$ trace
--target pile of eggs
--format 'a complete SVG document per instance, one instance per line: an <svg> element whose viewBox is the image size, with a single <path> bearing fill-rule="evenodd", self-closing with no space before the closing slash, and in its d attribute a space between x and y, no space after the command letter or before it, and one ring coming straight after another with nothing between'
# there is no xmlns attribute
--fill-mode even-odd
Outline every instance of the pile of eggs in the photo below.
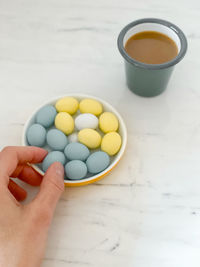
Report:
<svg viewBox="0 0 200 267"><path fill-rule="evenodd" d="M35 116L33 124L28 128L26 133L27 143L32 146L47 147L49 152L42 162L42 169L45 172L51 164L58 161L65 167L65 179L76 180L82 179L86 177L90 177L105 170L111 164L111 157L117 154L120 149L122 141L119 132L118 134L119 123L117 117L111 112L105 112L101 103L96 100L87 98L83 99L79 102L75 97L65 97L58 100L55 105L46 105L39 110Z"/></svg>

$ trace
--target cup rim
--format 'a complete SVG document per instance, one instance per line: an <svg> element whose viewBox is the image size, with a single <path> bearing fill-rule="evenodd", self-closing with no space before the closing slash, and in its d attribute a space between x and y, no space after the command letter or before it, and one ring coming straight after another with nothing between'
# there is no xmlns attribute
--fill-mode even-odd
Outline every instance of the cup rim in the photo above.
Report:
<svg viewBox="0 0 200 267"><path fill-rule="evenodd" d="M126 61L127 61L131 64L144 69L149 69L153 70L164 69L173 66L183 59L182 58L185 56L187 49L187 40L185 35L179 27L178 27L174 24L168 21L160 19L154 18L144 18L142 19L136 20L130 23L123 28L119 34L117 42L119 51ZM181 46L181 48L177 56L171 60L161 64L148 64L141 62L138 61L129 56L127 52L125 51L123 43L124 37L128 30L139 24L143 24L144 23L153 23L160 24L166 26L175 32L178 36L180 40Z"/></svg>

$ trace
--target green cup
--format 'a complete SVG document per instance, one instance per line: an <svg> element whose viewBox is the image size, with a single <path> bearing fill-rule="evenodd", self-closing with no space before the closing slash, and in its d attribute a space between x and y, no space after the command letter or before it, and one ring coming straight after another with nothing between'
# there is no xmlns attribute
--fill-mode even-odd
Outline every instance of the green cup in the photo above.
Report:
<svg viewBox="0 0 200 267"><path fill-rule="evenodd" d="M125 69L127 86L131 91L140 96L147 97L151 97L156 96L162 93L166 88L171 75L175 65L183 58L187 50L187 40L183 32L175 25L167 21L159 19L151 18L147 18L134 21L129 24L123 28L119 35L118 40L118 48L125 61ZM154 31L162 33L166 35L173 40L176 44L178 48L178 54L175 58L170 61L166 62L162 64L147 64L137 61L129 56L125 50L125 45L128 39L135 34L144 31Z"/></svg>

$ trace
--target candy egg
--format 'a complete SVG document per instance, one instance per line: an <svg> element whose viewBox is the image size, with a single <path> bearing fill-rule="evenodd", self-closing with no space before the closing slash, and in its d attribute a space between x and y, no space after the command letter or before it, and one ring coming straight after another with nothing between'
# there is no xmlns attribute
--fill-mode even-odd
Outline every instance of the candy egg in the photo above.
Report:
<svg viewBox="0 0 200 267"><path fill-rule="evenodd" d="M75 132L69 135L68 136L68 140L70 143L74 142L78 142L78 134Z"/></svg>
<svg viewBox="0 0 200 267"><path fill-rule="evenodd" d="M87 167L89 172L93 174L99 173L100 172L104 170L109 166L110 162L110 158L107 153L100 151L96 152L95 152L89 156L86 162Z"/></svg>
<svg viewBox="0 0 200 267"><path fill-rule="evenodd" d="M94 115L90 113L83 113L85 114L81 114L76 117L75 122L75 126L77 130L81 130L85 128L87 128L96 129L98 126L98 118Z"/></svg>
<svg viewBox="0 0 200 267"><path fill-rule="evenodd" d="M96 100L92 99L84 99L80 102L79 106L80 112L83 113L91 113L97 116L101 114L103 109L102 104Z"/></svg>
<svg viewBox="0 0 200 267"><path fill-rule="evenodd" d="M112 132L108 133L103 137L101 145L101 150L107 153L111 156L116 154L119 150L121 146L121 136L116 132Z"/></svg>
<svg viewBox="0 0 200 267"><path fill-rule="evenodd" d="M46 139L47 140L47 144L54 150L56 150L60 151L64 150L64 149L68 143L68 141L66 135L61 131L56 129L52 129L48 131Z"/></svg>
<svg viewBox="0 0 200 267"><path fill-rule="evenodd" d="M71 115L65 112L59 112L56 116L55 120L55 124L56 128L60 130L66 134L68 135L69 134L73 132L74 128L74 121Z"/></svg>
<svg viewBox="0 0 200 267"><path fill-rule="evenodd" d="M64 151L64 153L69 160L80 160L85 161L88 157L90 153L88 148L84 145L80 143L76 142L77 143L71 143L67 145Z"/></svg>
<svg viewBox="0 0 200 267"><path fill-rule="evenodd" d="M34 146L41 147L45 144L46 136L46 131L44 127L42 125L38 124L34 124L29 127L29 128L26 135L27 136L27 140L29 144L29 145Z"/></svg>
<svg viewBox="0 0 200 267"><path fill-rule="evenodd" d="M53 125L55 117L57 113L55 107L52 106L52 105L48 105L43 107L37 112L36 117L36 122L47 128L51 126L52 125Z"/></svg>
<svg viewBox="0 0 200 267"><path fill-rule="evenodd" d="M73 160L69 162L65 165L65 170L67 178L74 180L76 180L81 179L85 177L87 173L87 167L85 163L79 160Z"/></svg>
<svg viewBox="0 0 200 267"><path fill-rule="evenodd" d="M118 120L117 118L113 113L109 112L104 112L104 113L100 115L99 120L99 128L105 133L116 131L117 131L118 127Z"/></svg>
<svg viewBox="0 0 200 267"><path fill-rule="evenodd" d="M79 142L80 142L85 145L89 148L93 149L99 147L101 143L101 137L99 133L95 130L91 129L85 129L81 130L78 134L78 138Z"/></svg>
<svg viewBox="0 0 200 267"><path fill-rule="evenodd" d="M42 166L43 171L46 172L46 171L50 165L54 163L55 162L59 162L64 165L66 163L66 159L64 153L59 151L53 151L49 153L48 154L43 161Z"/></svg>
<svg viewBox="0 0 200 267"><path fill-rule="evenodd" d="M56 102L55 106L57 111L60 112L66 112L70 114L74 114L78 110L78 106L79 104L76 98L72 97L65 97L60 99Z"/></svg>

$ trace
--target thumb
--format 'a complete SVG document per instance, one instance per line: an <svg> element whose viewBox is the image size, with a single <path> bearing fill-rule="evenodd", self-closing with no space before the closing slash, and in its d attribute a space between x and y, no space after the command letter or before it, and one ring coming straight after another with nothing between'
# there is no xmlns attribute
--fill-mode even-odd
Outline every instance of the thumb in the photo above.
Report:
<svg viewBox="0 0 200 267"><path fill-rule="evenodd" d="M38 194L34 200L34 204L40 209L46 210L46 212L50 212L52 216L53 215L56 205L61 195L64 190L64 169L63 165L59 162L55 162L49 167L44 176L41 184L39 193Z"/></svg>

